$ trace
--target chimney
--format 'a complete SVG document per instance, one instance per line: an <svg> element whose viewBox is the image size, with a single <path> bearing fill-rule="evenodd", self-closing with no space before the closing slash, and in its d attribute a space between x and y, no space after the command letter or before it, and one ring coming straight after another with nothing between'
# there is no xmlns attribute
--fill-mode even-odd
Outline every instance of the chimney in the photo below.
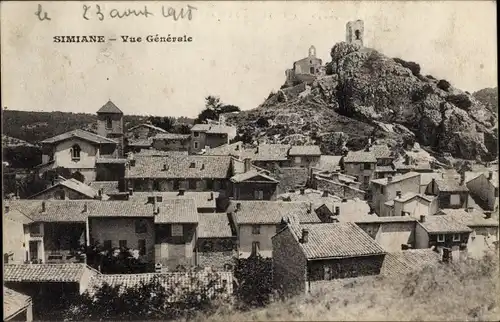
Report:
<svg viewBox="0 0 500 322"><path fill-rule="evenodd" d="M237 203L236 204L236 211L242 210L241 209L241 203L239 202Z"/></svg>
<svg viewBox="0 0 500 322"><path fill-rule="evenodd" d="M423 223L425 222L426 216L425 215L421 215L420 218L420 222Z"/></svg>
<svg viewBox="0 0 500 322"><path fill-rule="evenodd" d="M328 197L328 193L329 194L327 190L326 190L324 191L323 192L322 197Z"/></svg>
<svg viewBox="0 0 500 322"><path fill-rule="evenodd" d="M463 185L465 182L465 172L462 172L460 175L460 185Z"/></svg>
<svg viewBox="0 0 500 322"><path fill-rule="evenodd" d="M452 261L452 252L450 248L443 248L442 261L446 263L448 263Z"/></svg>
<svg viewBox="0 0 500 322"><path fill-rule="evenodd" d="M364 150L365 152L369 152L370 150L370 145L369 145L367 146L366 146Z"/></svg>
<svg viewBox="0 0 500 322"><path fill-rule="evenodd" d="M204 170L205 168L204 164L203 162L200 168L200 170Z"/></svg>
<svg viewBox="0 0 500 322"><path fill-rule="evenodd" d="M255 154L258 154L259 152L259 146L257 146L255 152Z"/></svg>
<svg viewBox="0 0 500 322"><path fill-rule="evenodd" d="M304 244L308 242L308 238L309 232L307 229L302 229L302 233L301 242L302 243Z"/></svg>
<svg viewBox="0 0 500 322"><path fill-rule="evenodd" d="M300 188L300 194L303 195L305 194L305 188Z"/></svg>
<svg viewBox="0 0 500 322"><path fill-rule="evenodd" d="M46 212L46 202L44 201L42 201L42 212Z"/></svg>
<svg viewBox="0 0 500 322"><path fill-rule="evenodd" d="M213 192L210 192L209 202L210 201L214 199L214 195Z"/></svg>
<svg viewBox="0 0 500 322"><path fill-rule="evenodd" d="M239 145L236 145L235 147L235 151L239 151Z"/></svg>
<svg viewBox="0 0 500 322"><path fill-rule="evenodd" d="M155 204L156 202L156 196L152 195L154 196L148 196L147 203Z"/></svg>
<svg viewBox="0 0 500 322"><path fill-rule="evenodd" d="M312 211L312 202L310 202L308 206L307 213L311 213Z"/></svg>
<svg viewBox="0 0 500 322"><path fill-rule="evenodd" d="M244 161L244 172L246 172L250 171L251 167L251 159L249 158L245 158Z"/></svg>
<svg viewBox="0 0 500 322"><path fill-rule="evenodd" d="M87 203L84 203L83 211L84 213L88 212L88 207Z"/></svg>
<svg viewBox="0 0 500 322"><path fill-rule="evenodd" d="M488 180L492 180L493 176L493 172L491 171L489 171L488 176Z"/></svg>
<svg viewBox="0 0 500 322"><path fill-rule="evenodd" d="M5 205L5 211L3 212L8 213L10 209L10 206L9 205Z"/></svg>
<svg viewBox="0 0 500 322"><path fill-rule="evenodd" d="M411 161L410 163L411 159L409 155L405 155L405 163L404 161L405 165L410 165Z"/></svg>
<svg viewBox="0 0 500 322"><path fill-rule="evenodd" d="M129 195L132 196L133 194L133 188L128 188Z"/></svg>
<svg viewBox="0 0 500 322"><path fill-rule="evenodd" d="M102 198L103 190L101 187L99 190L98 188L98 196Z"/></svg>
<svg viewBox="0 0 500 322"><path fill-rule="evenodd" d="M484 212L485 218L486 219L490 219L492 214L492 212L490 211L486 211Z"/></svg>
<svg viewBox="0 0 500 322"><path fill-rule="evenodd" d="M130 161L129 159L129 164L132 168L133 166L134 168L136 161L135 159L131 159Z"/></svg>
<svg viewBox="0 0 500 322"><path fill-rule="evenodd" d="M183 196L185 192L185 189L181 188L178 190L178 194L179 196Z"/></svg>
<svg viewBox="0 0 500 322"><path fill-rule="evenodd" d="M396 193L396 197L399 198L401 198L401 191L397 191Z"/></svg>
<svg viewBox="0 0 500 322"><path fill-rule="evenodd" d="M333 215L338 216L340 215L340 208L341 207L337 206L335 208L335 214Z"/></svg>
<svg viewBox="0 0 500 322"><path fill-rule="evenodd" d="M393 177L391 176L393 175L388 175L387 180L387 182L392 182Z"/></svg>

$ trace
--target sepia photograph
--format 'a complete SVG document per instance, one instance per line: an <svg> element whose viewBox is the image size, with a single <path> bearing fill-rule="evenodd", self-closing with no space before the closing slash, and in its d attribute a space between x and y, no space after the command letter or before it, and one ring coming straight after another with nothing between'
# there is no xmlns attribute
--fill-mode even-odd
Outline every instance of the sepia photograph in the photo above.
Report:
<svg viewBox="0 0 500 322"><path fill-rule="evenodd" d="M1 1L0 6L3 277L3 321L500 321L497 36L496 1L128 1Z"/></svg>

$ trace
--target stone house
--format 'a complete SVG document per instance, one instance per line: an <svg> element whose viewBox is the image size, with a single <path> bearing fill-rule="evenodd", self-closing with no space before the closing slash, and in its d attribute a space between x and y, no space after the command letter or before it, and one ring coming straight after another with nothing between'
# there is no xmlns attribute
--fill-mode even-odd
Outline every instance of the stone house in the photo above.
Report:
<svg viewBox="0 0 500 322"><path fill-rule="evenodd" d="M277 187L279 183L276 179L272 178L263 171L254 170L251 166L250 159L245 159L245 172L237 174L230 179L232 190L232 198L239 200L275 200L277 193Z"/></svg>
<svg viewBox="0 0 500 322"><path fill-rule="evenodd" d="M435 172L431 172L429 173L420 173L420 194L425 194L427 189L427 187L432 180L434 179L438 180L444 178L443 175L443 173Z"/></svg>
<svg viewBox="0 0 500 322"><path fill-rule="evenodd" d="M100 199L105 200L109 198L100 190L96 190L89 186L75 179L68 179L66 180L60 181L46 189L29 197L28 199L47 200L62 200L95 199Z"/></svg>
<svg viewBox="0 0 500 322"><path fill-rule="evenodd" d="M214 213L210 214L204 214L199 217L198 239L196 244L198 257L198 264L203 267L210 267L220 269L232 267L233 263L233 258L235 258L237 249L237 243L236 228L232 220L231 216L226 213Z"/></svg>
<svg viewBox="0 0 500 322"><path fill-rule="evenodd" d="M432 196L419 194L413 192L409 192L404 194L397 190L395 198L384 203L384 208L380 216L411 216L418 219L423 215L434 215L438 210L438 204L437 199Z"/></svg>
<svg viewBox="0 0 500 322"><path fill-rule="evenodd" d="M125 135L128 139L133 141L138 140L146 140L155 136L160 133L167 133L167 131L163 129L148 123L143 123L128 129Z"/></svg>
<svg viewBox="0 0 500 322"><path fill-rule="evenodd" d="M278 167L281 168L289 167L291 163L289 159L288 153L291 147L290 145L280 144L259 144L256 148L245 149L241 155L241 159L245 159L247 158L251 159L253 164L257 167L272 171Z"/></svg>
<svg viewBox="0 0 500 322"><path fill-rule="evenodd" d="M152 139L152 147L157 150L164 151L189 151L190 147L190 134L161 133L157 133Z"/></svg>
<svg viewBox="0 0 500 322"><path fill-rule="evenodd" d="M142 151L143 150L151 149L153 143L153 139L151 138L147 138L149 139L126 139L125 154L130 153L128 152L138 153Z"/></svg>
<svg viewBox="0 0 500 322"><path fill-rule="evenodd" d="M233 173L231 159L229 156L206 156L184 155L170 155L168 156L136 156L134 160L130 162L126 170L125 177L127 189L133 189L133 191L179 191L179 189L183 189L187 191L217 191L222 193L226 193L229 185L229 180Z"/></svg>
<svg viewBox="0 0 500 322"><path fill-rule="evenodd" d="M10 209L10 205L6 204L4 207L3 216L3 228L4 232L9 232L4 234L3 243L3 248L4 264L14 263L19 264L26 262L29 258L28 246L30 234L28 227L28 225L34 221L17 209Z"/></svg>
<svg viewBox="0 0 500 322"><path fill-rule="evenodd" d="M247 201L240 200L236 201L231 201L226 212L230 213L237 228L238 244L238 258L247 258L252 254L257 254L268 258L273 256L273 249L271 239L282 227L282 219L287 216L297 216L299 221L305 223L317 223L321 221L315 213L313 209L312 204L304 202L263 201L262 201Z"/></svg>
<svg viewBox="0 0 500 322"><path fill-rule="evenodd" d="M100 158L114 158L118 157L117 142L108 138L82 130L73 130L42 141L41 143L43 153L42 158L44 163L37 168L40 173L47 170L61 167L69 169L73 175L77 174L79 178L83 179L86 182L94 181L96 177L96 160Z"/></svg>
<svg viewBox="0 0 500 322"><path fill-rule="evenodd" d="M371 204L376 214L380 216L389 213L385 208L386 207L385 203L397 197L398 191L402 194L411 193L419 194L420 182L420 173L411 172L406 174L395 176L394 177L390 176L386 178L371 180Z"/></svg>
<svg viewBox="0 0 500 322"><path fill-rule="evenodd" d="M403 250L416 248L416 231L417 219L409 216L380 217L376 216L366 216L357 220L354 222L379 244L384 249L389 252L399 252Z"/></svg>
<svg viewBox="0 0 500 322"><path fill-rule="evenodd" d="M286 227L280 231L272 238L273 252L273 281L275 288L285 295L295 295L313 290L324 281L361 276L378 275L381 269L386 251L360 228L352 223L299 224L291 221Z"/></svg>
<svg viewBox="0 0 500 322"><path fill-rule="evenodd" d="M191 144L190 149L191 153L198 153L207 148L213 148L218 147L225 144L229 144L230 141L236 137L236 128L232 126L221 125L213 124L195 124L191 129Z"/></svg>
<svg viewBox="0 0 500 322"><path fill-rule="evenodd" d="M299 82L305 82L309 83L314 80L315 76L321 75L321 70L322 60L316 57L316 49L314 46L311 46L308 52L308 56L295 62L292 69L288 69L285 73L286 77L286 82L284 83L290 86L295 86Z"/></svg>
<svg viewBox="0 0 500 322"><path fill-rule="evenodd" d="M166 199L192 199L195 201L196 207L198 213L213 213L222 207L218 203L220 194L218 192L206 191L186 191L180 188L178 192L160 192L156 191L148 192L141 192L129 191L126 200L147 203L154 203L156 198L156 202L161 202Z"/></svg>
<svg viewBox="0 0 500 322"><path fill-rule="evenodd" d="M215 148L210 148L205 150L204 155L226 156L231 156L237 159L241 159L242 154L244 150L243 145L244 144L240 141L232 143L228 144L225 144Z"/></svg>
<svg viewBox="0 0 500 322"><path fill-rule="evenodd" d="M307 145L305 146L291 146L290 151L289 149L288 155L291 160L291 167L303 167L307 168L316 167L319 163L321 155L320 147L316 145Z"/></svg>
<svg viewBox="0 0 500 322"><path fill-rule="evenodd" d="M492 211L497 209L498 205L499 190L498 187L498 172L489 171L486 175L482 173L466 181L466 185L470 193L470 195L482 205L484 209L490 210Z"/></svg>
<svg viewBox="0 0 500 322"><path fill-rule="evenodd" d="M444 178L442 179L433 179L428 185L425 192L426 194L436 196L438 201L438 207L442 209L443 208L468 208L469 191L467 187L464 183L463 178L461 180L457 180L453 178Z"/></svg>
<svg viewBox="0 0 500 322"><path fill-rule="evenodd" d="M443 253L443 249L451 250L454 258L459 258L461 251L466 251L469 237L472 232L472 229L450 216L442 215L435 215L431 216L423 216L420 218L416 227L416 239L415 248L426 248L435 247L435 249L441 253Z"/></svg>
<svg viewBox="0 0 500 322"><path fill-rule="evenodd" d="M337 172L332 173L313 173L311 177L310 186L315 189L323 191L327 191L332 194L341 198L354 199L352 198L366 199L366 192L360 189L360 184L356 178L342 174Z"/></svg>
<svg viewBox="0 0 500 322"><path fill-rule="evenodd" d="M469 237L467 244L468 255L473 258L479 259L483 257L486 251L496 251L498 246L499 234L499 230L498 213L493 217L491 212L483 212L470 208L465 209L441 209L438 214L448 216L457 221L467 226L473 230Z"/></svg>
<svg viewBox="0 0 500 322"><path fill-rule="evenodd" d="M370 183L375 177L375 171L377 164L377 160L373 152L368 147L364 150L358 151L349 151L348 153L342 160L343 167L345 174L356 177L361 184L360 188L364 190L368 189Z"/></svg>
<svg viewBox="0 0 500 322"><path fill-rule="evenodd" d="M31 297L24 294L16 291L4 286L3 289L3 311L4 321L24 321L29 322L33 321L33 306Z"/></svg>

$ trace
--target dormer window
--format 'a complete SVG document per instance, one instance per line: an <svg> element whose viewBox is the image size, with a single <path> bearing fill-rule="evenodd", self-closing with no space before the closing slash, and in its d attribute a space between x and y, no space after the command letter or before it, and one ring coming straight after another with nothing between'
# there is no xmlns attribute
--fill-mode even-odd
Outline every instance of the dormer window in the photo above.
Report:
<svg viewBox="0 0 500 322"><path fill-rule="evenodd" d="M109 117L107 117L106 120L106 129L111 129L112 127L112 119Z"/></svg>
<svg viewBox="0 0 500 322"><path fill-rule="evenodd" d="M78 144L77 146L76 144L71 148L71 152L72 160L80 160L80 157L81 149Z"/></svg>

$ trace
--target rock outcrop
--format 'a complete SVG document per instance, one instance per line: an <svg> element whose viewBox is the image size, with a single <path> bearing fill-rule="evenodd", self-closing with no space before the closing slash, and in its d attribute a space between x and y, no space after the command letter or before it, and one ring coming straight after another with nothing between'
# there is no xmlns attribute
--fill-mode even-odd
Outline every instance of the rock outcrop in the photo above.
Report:
<svg viewBox="0 0 500 322"><path fill-rule="evenodd" d="M366 143L367 137L383 139L403 145L411 141L415 141L440 153L450 153L453 157L472 160L477 159L488 161L497 157L497 120L492 107L486 106L473 96L454 87L444 80L438 80L430 76L421 76L418 64L387 57L375 50L342 42L336 44L331 51L332 61L326 64L326 76L320 76L309 86L302 84L287 88L283 87L278 93L271 93L266 101L254 110L243 112L228 121L236 123L246 136L266 138L271 142L281 142L285 139L297 135L310 137L312 141L321 145L324 153L338 154L344 145L352 149L360 148ZM287 117L277 115L294 115L293 119L304 121L287 124L281 122L259 122L268 126L255 126L258 119L281 120ZM331 132L342 132L342 139L337 135L325 135Z"/></svg>

